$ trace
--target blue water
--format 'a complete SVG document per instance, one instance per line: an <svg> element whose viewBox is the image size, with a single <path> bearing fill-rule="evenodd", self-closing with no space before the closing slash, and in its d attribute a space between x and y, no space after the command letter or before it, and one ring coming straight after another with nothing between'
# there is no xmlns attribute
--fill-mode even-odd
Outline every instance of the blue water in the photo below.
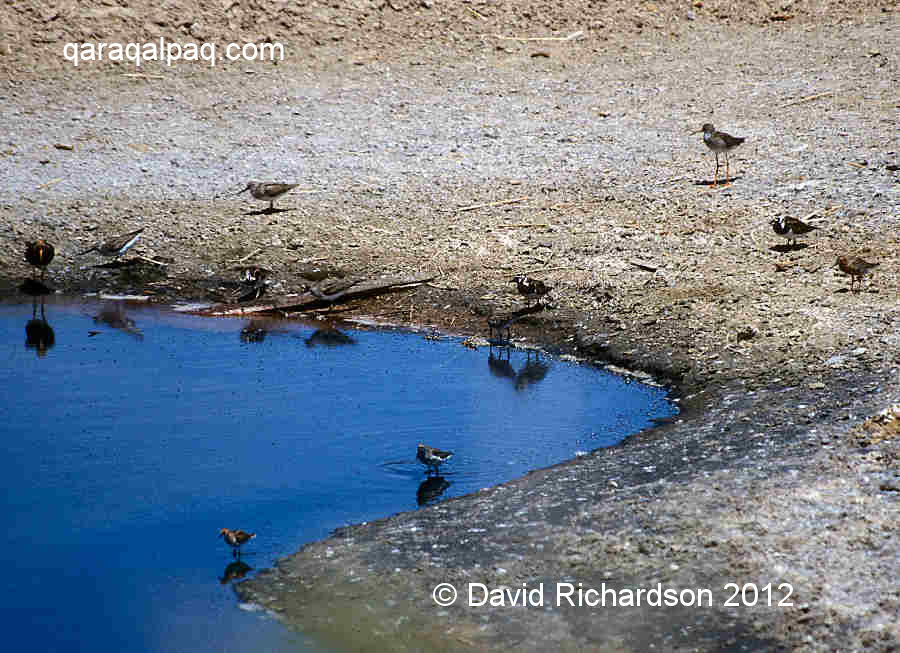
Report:
<svg viewBox="0 0 900 653"><path fill-rule="evenodd" d="M429 342L420 335L391 331L323 331L304 323L192 318L119 303L73 305L47 302L44 321L31 305L0 306L0 485L0 507L8 525L2 536L0 609L10 650L173 651L315 651L316 645L259 613L241 609L225 573L234 559L217 532L224 527L256 531L257 538L245 546L241 561L256 571L342 525L418 508L420 503L466 494L617 441L675 412L662 391L589 368L519 351L466 349L457 338ZM414 458L419 441L455 452L435 481Z"/></svg>

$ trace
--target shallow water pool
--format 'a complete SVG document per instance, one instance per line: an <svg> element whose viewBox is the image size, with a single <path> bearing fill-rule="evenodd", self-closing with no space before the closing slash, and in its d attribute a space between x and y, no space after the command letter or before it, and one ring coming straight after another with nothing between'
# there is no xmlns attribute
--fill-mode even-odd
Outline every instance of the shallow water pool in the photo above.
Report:
<svg viewBox="0 0 900 653"><path fill-rule="evenodd" d="M318 650L313 643L260 614L241 609L230 585L344 524L375 519L492 485L620 440L676 412L663 390L531 352L492 348L472 351L453 338L432 341L404 331L335 329L324 324L197 318L119 302L72 303L48 297L46 305L0 306L0 385L4 393L0 466L2 512L9 520L0 551L3 568L2 610L14 650L171 651ZM414 458L418 441L454 451L454 457L432 476ZM222 526L256 531L237 565L218 533Z"/></svg>

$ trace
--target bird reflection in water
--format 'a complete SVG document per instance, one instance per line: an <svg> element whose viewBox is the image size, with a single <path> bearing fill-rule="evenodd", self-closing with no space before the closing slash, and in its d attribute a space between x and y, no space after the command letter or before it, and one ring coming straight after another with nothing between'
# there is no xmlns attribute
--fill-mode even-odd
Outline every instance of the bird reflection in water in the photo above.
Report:
<svg viewBox="0 0 900 653"><path fill-rule="evenodd" d="M33 317L27 322L25 327L26 337L25 345L27 349L34 349L36 354L40 358L46 356L49 351L55 344L55 336L54 331L47 321L45 314L44 298L41 296L40 305L40 317L37 317L38 309L38 305L37 298L33 300Z"/></svg>
<svg viewBox="0 0 900 653"><path fill-rule="evenodd" d="M329 347L356 344L356 340L333 327L317 329L310 337L305 340L306 346L311 348L320 345Z"/></svg>
<svg viewBox="0 0 900 653"><path fill-rule="evenodd" d="M540 353L534 349L534 358L532 358L532 351L528 350L526 357L526 363L518 372L515 377L514 386L517 391L525 390L528 386L538 383L545 378L550 368L549 364L543 362L540 358Z"/></svg>
<svg viewBox="0 0 900 653"><path fill-rule="evenodd" d="M526 350L526 360L524 365L517 371L513 368L510 358L511 347L498 348L500 352L495 356L493 346L489 350L488 364L490 373L496 377L511 380L516 391L521 391L545 378L549 371L550 365L542 360L538 350Z"/></svg>
<svg viewBox="0 0 900 653"><path fill-rule="evenodd" d="M442 476L435 475L427 478L419 485L416 496L418 505L422 506L436 501L445 490L450 487L451 483Z"/></svg>
<svg viewBox="0 0 900 653"><path fill-rule="evenodd" d="M239 559L227 564L222 576L219 580L221 584L225 585L232 581L241 579L253 568Z"/></svg>
<svg viewBox="0 0 900 653"><path fill-rule="evenodd" d="M491 374L497 377L513 379L516 377L516 373L510 362L510 356L511 348L507 347L498 347L498 356L494 355L493 344L489 348L489 356L488 363ZM506 355L505 360L503 357L504 350Z"/></svg>
<svg viewBox="0 0 900 653"><path fill-rule="evenodd" d="M104 324L114 329L120 330L130 335L134 336L137 340L142 341L144 337L143 333L136 327L136 322L125 314L123 305L120 303L109 303L104 305L100 312L94 318L94 323L99 324Z"/></svg>
<svg viewBox="0 0 900 653"><path fill-rule="evenodd" d="M241 329L240 336L240 341L243 343L259 343L264 341L267 333L268 333L267 324L265 320L250 320L246 326Z"/></svg>

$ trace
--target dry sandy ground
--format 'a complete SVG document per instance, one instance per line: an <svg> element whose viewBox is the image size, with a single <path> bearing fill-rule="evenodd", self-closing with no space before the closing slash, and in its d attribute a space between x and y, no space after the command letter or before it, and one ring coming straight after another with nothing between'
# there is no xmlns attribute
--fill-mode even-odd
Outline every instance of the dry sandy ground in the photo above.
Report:
<svg viewBox="0 0 900 653"><path fill-rule="evenodd" d="M871 3L848 12L832 4L454 3L304 4L302 8L170 3L152 11L122 5L17 3L0 14L4 140L0 153L0 289L13 297L30 269L21 259L25 241L43 236L57 247L47 284L65 293L108 292L149 295L159 302L223 300L236 287L239 263L272 269L267 298L302 293L313 270L365 277L435 274L433 284L352 304L347 314L483 336L486 317L523 306L508 278L525 270L552 284L554 309L519 324L514 335L557 351L653 374L672 385L685 407L681 422L634 437L627 444L482 493L358 528L310 548L239 590L296 626L362 650L522 649L898 650L898 429L887 417L878 437L860 435L862 420L900 401L898 222L898 21L893 3ZM440 581L517 585L567 580L624 587L722 587L726 582L792 584L794 608L738 608L707 610L438 610L429 595ZM66 41L141 40L161 36L184 39L286 41L285 61L196 65L67 64L60 55ZM103 236L145 226L137 253L160 262L98 269L96 255L75 256ZM726 189L709 189L715 165L695 130L706 121L748 140L730 156L736 180ZM251 178L299 182L271 214L238 190ZM782 215L808 219L821 227L796 248L781 247L768 222ZM833 263L839 254L861 255L881 264L855 293Z"/></svg>

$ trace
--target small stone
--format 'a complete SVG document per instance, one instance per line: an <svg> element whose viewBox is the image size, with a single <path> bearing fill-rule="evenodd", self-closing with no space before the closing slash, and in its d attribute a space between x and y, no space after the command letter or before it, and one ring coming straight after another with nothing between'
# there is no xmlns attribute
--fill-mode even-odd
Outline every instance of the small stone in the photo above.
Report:
<svg viewBox="0 0 900 653"><path fill-rule="evenodd" d="M821 382L814 382L809 384L809 389L817 390L826 388L825 384Z"/></svg>

